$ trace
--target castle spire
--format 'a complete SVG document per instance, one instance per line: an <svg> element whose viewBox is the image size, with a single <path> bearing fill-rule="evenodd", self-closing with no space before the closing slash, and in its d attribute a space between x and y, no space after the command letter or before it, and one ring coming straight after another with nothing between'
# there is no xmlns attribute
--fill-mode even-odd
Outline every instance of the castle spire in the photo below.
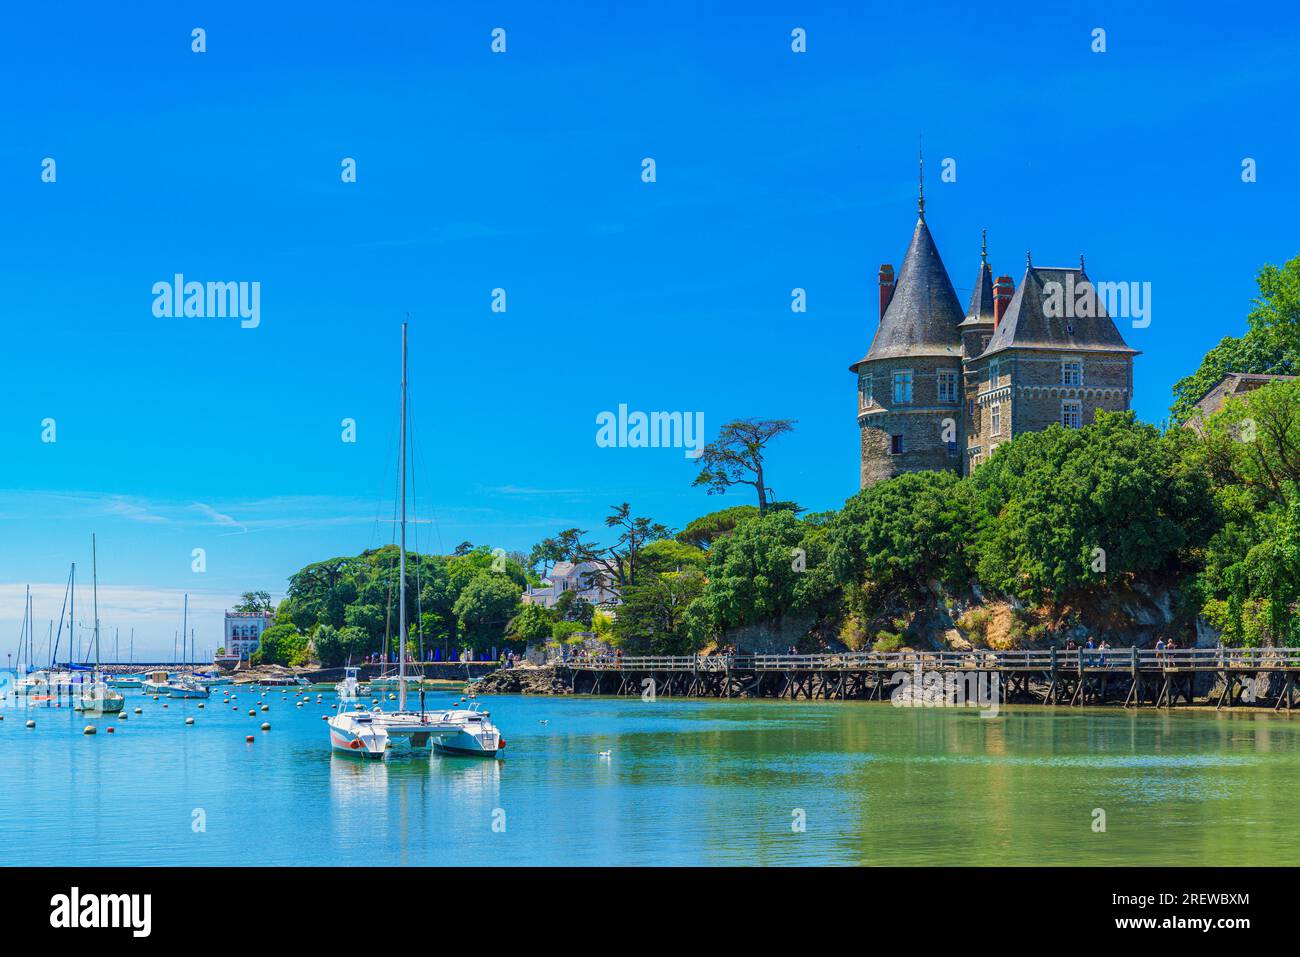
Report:
<svg viewBox="0 0 1300 957"><path fill-rule="evenodd" d="M918 214L921 221L924 221L924 187L923 164L923 156L921 142L921 138L918 136Z"/></svg>
<svg viewBox="0 0 1300 957"><path fill-rule="evenodd" d="M982 237L981 260L981 265L986 267L988 263L987 250L987 232L986 228L981 230Z"/></svg>

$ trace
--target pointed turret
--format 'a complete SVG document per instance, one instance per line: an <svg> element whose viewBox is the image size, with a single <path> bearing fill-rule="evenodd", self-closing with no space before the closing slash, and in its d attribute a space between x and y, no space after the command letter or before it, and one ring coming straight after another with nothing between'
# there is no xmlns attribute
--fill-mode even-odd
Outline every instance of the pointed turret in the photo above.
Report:
<svg viewBox="0 0 1300 957"><path fill-rule="evenodd" d="M864 358L850 366L850 371L857 372L860 363L882 359L934 356L960 356L962 342L958 327L963 319L961 307L923 215L918 220L895 285L868 352Z"/></svg>
<svg viewBox="0 0 1300 957"><path fill-rule="evenodd" d="M980 354L992 336L995 325L995 302L993 278L987 255L986 229L982 234L981 262L979 272L965 317L960 324L964 356L971 358Z"/></svg>

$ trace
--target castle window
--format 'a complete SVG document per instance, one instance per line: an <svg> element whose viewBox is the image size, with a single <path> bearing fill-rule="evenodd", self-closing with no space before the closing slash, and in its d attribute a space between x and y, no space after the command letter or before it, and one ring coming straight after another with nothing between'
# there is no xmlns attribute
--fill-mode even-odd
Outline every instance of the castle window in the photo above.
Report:
<svg viewBox="0 0 1300 957"><path fill-rule="evenodd" d="M1061 365L1061 384L1065 386L1081 386L1083 377L1082 361L1075 359L1064 359Z"/></svg>
<svg viewBox="0 0 1300 957"><path fill-rule="evenodd" d="M903 441L903 436L900 434L891 435L891 454L902 454L904 450Z"/></svg>
<svg viewBox="0 0 1300 957"><path fill-rule="evenodd" d="M990 361L988 368L988 383L991 388L995 388L998 384L1000 376L999 365L999 360L994 359Z"/></svg>
<svg viewBox="0 0 1300 957"><path fill-rule="evenodd" d="M1063 400L1061 410L1061 424L1064 428L1071 429L1076 429L1081 427L1081 402L1078 400Z"/></svg>
<svg viewBox="0 0 1300 957"><path fill-rule="evenodd" d="M939 370L938 375L938 399L940 403L956 404L958 400L957 391L957 383L958 375L955 370Z"/></svg>
<svg viewBox="0 0 1300 957"><path fill-rule="evenodd" d="M991 406L991 434L996 435L1000 435L1002 430L1001 427L1001 407L1000 403L996 403Z"/></svg>
<svg viewBox="0 0 1300 957"><path fill-rule="evenodd" d="M860 378L860 410L868 408L872 405L872 378L869 374Z"/></svg>
<svg viewBox="0 0 1300 957"><path fill-rule="evenodd" d="M897 404L910 404L912 400L912 372L907 370L893 372L892 383L892 401Z"/></svg>

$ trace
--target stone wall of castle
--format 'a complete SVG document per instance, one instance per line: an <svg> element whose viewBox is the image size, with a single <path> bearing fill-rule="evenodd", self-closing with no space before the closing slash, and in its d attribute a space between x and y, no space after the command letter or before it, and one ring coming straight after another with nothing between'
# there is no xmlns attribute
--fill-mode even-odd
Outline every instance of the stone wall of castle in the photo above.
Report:
<svg viewBox="0 0 1300 957"><path fill-rule="evenodd" d="M963 447L961 368L960 357L950 358L934 357L895 359L862 364L859 380L859 423L861 430L861 488L909 471L961 469L960 453ZM895 403L893 392L895 372L911 372L912 402ZM956 400L940 402L940 370L956 375ZM903 452L897 455L892 451L895 436L901 437ZM868 382L870 386L870 404L863 403ZM950 434L954 440L952 446L945 440Z"/></svg>

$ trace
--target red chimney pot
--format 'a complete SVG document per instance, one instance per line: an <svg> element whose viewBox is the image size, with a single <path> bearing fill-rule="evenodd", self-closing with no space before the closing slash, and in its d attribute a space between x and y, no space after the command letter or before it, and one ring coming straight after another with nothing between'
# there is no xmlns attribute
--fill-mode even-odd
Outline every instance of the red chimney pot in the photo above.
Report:
<svg viewBox="0 0 1300 957"><path fill-rule="evenodd" d="M1010 303L1014 293L1014 282L1011 277L1005 275L998 277L994 285L994 332L1000 323Z"/></svg>
<svg viewBox="0 0 1300 957"><path fill-rule="evenodd" d="M891 264L881 264L878 275L879 283L879 305L881 319L883 316L894 288L894 272Z"/></svg>

